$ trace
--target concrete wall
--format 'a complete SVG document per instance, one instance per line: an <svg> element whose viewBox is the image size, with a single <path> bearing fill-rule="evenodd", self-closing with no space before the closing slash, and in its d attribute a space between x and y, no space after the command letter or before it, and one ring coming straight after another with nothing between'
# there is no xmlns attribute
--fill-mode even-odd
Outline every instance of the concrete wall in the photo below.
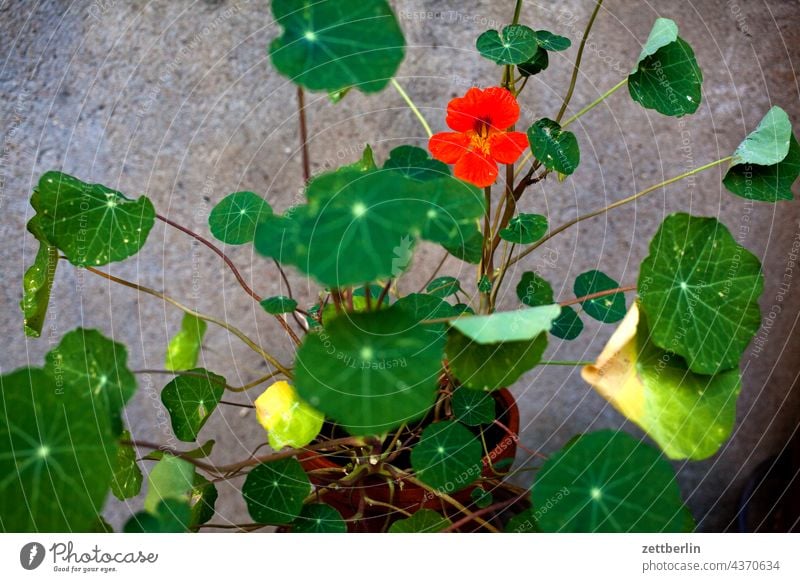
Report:
<svg viewBox="0 0 800 582"><path fill-rule="evenodd" d="M97 327L129 346L132 368L162 368L165 344L178 327L181 314L151 298L66 266L59 268L46 338L24 341L18 309L21 276L37 249L23 227L31 212L26 199L41 172L54 168L131 193L150 195L160 212L205 234L208 209L226 193L247 189L265 194L276 210L284 210L298 197L301 181L293 87L270 67L265 48L277 32L266 2L239 0L116 1L0 0L0 87L3 182L0 217L2 281L0 328L9 340L0 353L0 370L39 364L49 345L74 326ZM548 214L554 225L696 166L729 154L772 104L781 104L799 124L798 85L794 65L800 57L800 9L796 0L608 0L595 25L571 108L572 113L615 84L629 71L657 15L674 18L695 50L705 76L703 105L695 116L679 121L641 109L622 90L574 126L583 150L580 170L563 184L549 179L527 193L521 209ZM798 423L798 313L800 285L787 269L787 255L800 230L797 204L750 205L720 189L720 170L711 170L690 183L681 182L614 213L585 223L555 238L544 252L525 261L508 278L514 284L522 271L537 266L554 283L557 297L569 297L575 275L598 266L623 283L634 283L648 241L665 215L678 209L720 217L763 262L768 281L761 305L769 321L762 349L743 358L744 384L736 433L721 453L704 463L676 463L682 489L703 531L730 528L744 480L755 465L782 449ZM408 55L398 75L437 131L443 129L446 102L472 85L498 83L500 70L475 54L474 39L484 30L508 22L514 2L405 0L395 3L409 43ZM286 362L291 355L281 330L241 290L216 257L177 232L157 224L142 254L109 268L115 274L161 290L242 327ZM425 134L398 95L390 89L375 98L352 94L337 106L318 94L309 96L310 145L315 171L353 159L368 141L381 159L396 144L425 144ZM621 427L640 435L580 380L577 369L540 366L513 387L523 412L523 444L550 453L578 432L605 427ZM566 89L579 38L593 3L583 0L526 3L522 21L573 38L571 50L553 55L550 69L533 79L523 95L523 122L554 114ZM224 406L200 436L219 441L212 460L222 462L238 459L265 440L251 413ZM257 356L219 329L209 332L202 363L240 385L256 377L263 369ZM128 409L128 420L137 438L164 442L172 438L157 395L167 376L140 376L140 390ZM587 330L577 342L550 341L549 359L592 359L600 350L613 328L587 320ZM274 268L246 247L229 252L261 295L278 294L281 285ZM222 486L217 521L249 521L236 488ZM416 289L441 254L423 244L402 289ZM110 504L108 514L117 527L140 500ZM295 294L310 299L316 288L292 275ZM471 277L472 271L449 259L443 272ZM790 288L780 301L778 285L787 272ZM502 302L507 307L516 306L512 284Z"/></svg>

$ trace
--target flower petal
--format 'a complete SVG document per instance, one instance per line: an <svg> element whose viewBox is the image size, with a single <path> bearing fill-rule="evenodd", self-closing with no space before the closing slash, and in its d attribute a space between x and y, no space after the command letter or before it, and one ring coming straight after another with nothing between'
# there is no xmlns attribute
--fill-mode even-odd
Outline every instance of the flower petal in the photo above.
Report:
<svg viewBox="0 0 800 582"><path fill-rule="evenodd" d="M482 101L482 106L489 124L493 128L497 130L504 130L516 123L520 114L520 108L514 96L507 89L500 87L490 87L483 92Z"/></svg>
<svg viewBox="0 0 800 582"><path fill-rule="evenodd" d="M472 151L468 151L459 159L454 168L454 173L456 177L480 187L486 187L492 185L496 180L498 173L497 164L490 158L478 152Z"/></svg>
<svg viewBox="0 0 800 582"><path fill-rule="evenodd" d="M464 97L454 98L448 104L446 122L449 127L455 131L460 132L474 131L477 125L487 113L482 105L482 101L483 91L473 87L468 90Z"/></svg>
<svg viewBox="0 0 800 582"><path fill-rule="evenodd" d="M442 132L432 136L429 141L429 149L433 157L438 160L448 164L454 164L467 152L471 140L469 136L463 133L451 132Z"/></svg>
<svg viewBox="0 0 800 582"><path fill-rule="evenodd" d="M490 156L499 163L507 164L511 164L517 161L521 154L528 148L529 144L526 134L519 132L504 132L491 135L489 139L489 146Z"/></svg>

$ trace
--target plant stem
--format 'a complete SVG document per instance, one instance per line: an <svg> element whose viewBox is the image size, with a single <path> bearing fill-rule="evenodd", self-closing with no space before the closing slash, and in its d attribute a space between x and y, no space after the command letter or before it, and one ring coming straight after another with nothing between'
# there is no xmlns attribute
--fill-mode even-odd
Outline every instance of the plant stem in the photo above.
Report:
<svg viewBox="0 0 800 582"><path fill-rule="evenodd" d="M165 223L197 240L211 250L221 258L233 273L240 285L255 301L260 302L263 298L250 288L233 262L221 249L200 235L181 225L161 215L156 214L157 218ZM300 340L295 333L284 319L278 315L273 316L297 345L300 345ZM285 274L277 261L274 261L287 286L287 289L291 297L291 292Z"/></svg>
<svg viewBox="0 0 800 582"><path fill-rule="evenodd" d="M173 305L185 313L217 325L225 329L243 341L247 346L260 355L269 363L280 372L290 379L293 377L291 371L270 354L262 348L239 329L232 325L215 317L203 314L191 309L169 296L153 289L113 276L102 271L86 266L85 268L90 272L114 282L141 292L149 294Z"/></svg>
<svg viewBox="0 0 800 582"><path fill-rule="evenodd" d="M626 77L616 85L607 91L593 102L586 106L577 113L569 118L560 125L562 129L566 127L586 113L590 111L619 89L627 84L628 78Z"/></svg>
<svg viewBox="0 0 800 582"><path fill-rule="evenodd" d="M432 137L433 133L427 121L411 98L400 85L395 78L392 78L391 82L393 86L404 100L420 122L429 138Z"/></svg>
<svg viewBox="0 0 800 582"><path fill-rule="evenodd" d="M559 305L563 307L585 302L586 301L619 293L634 291L636 291L636 285L629 285L601 291L590 294L574 299L559 302Z"/></svg>
<svg viewBox="0 0 800 582"><path fill-rule="evenodd" d="M519 22L523 0L516 0L516 2L512 21L512 25L518 24Z"/></svg>
<svg viewBox="0 0 800 582"><path fill-rule="evenodd" d="M506 500L495 503L474 512L470 515L464 517L454 522L439 533L449 533L454 531L473 520L477 517L481 517L493 513L499 509L503 509L513 505L526 497L530 493L526 489L524 492Z"/></svg>
<svg viewBox="0 0 800 582"><path fill-rule="evenodd" d="M604 0L598 0L588 22L580 44L568 90L555 120L556 122L560 122L564 115L574 92L586 43L593 25L603 1Z"/></svg>
<svg viewBox="0 0 800 582"><path fill-rule="evenodd" d="M588 361L549 360L547 361L540 361L537 365L563 366L568 366L573 367L584 366L594 364L594 362Z"/></svg>
<svg viewBox="0 0 800 582"><path fill-rule="evenodd" d="M618 201L600 209L580 216L560 226L512 259L510 264L514 264L537 249L543 244L558 234L583 221L600 215L634 201L647 194L685 178L727 162L731 160L733 156L729 156L689 171L645 189L633 195Z"/></svg>
<svg viewBox="0 0 800 582"><path fill-rule="evenodd" d="M204 374L188 371L176 371L153 369L143 369L133 371L134 374L152 374L175 375L181 375L193 377L206 378L213 381ZM225 389L231 392L243 392L255 387L282 373L278 370L257 379L240 387L236 387L225 384Z"/></svg>
<svg viewBox="0 0 800 582"><path fill-rule="evenodd" d="M366 446L366 439L363 437L343 437L313 444L302 448L285 449L268 455L260 457L256 457L228 465L223 465L216 468L221 473L237 472L243 468L248 467L292 457L308 452L313 452L333 448L337 446Z"/></svg>
<svg viewBox="0 0 800 582"><path fill-rule="evenodd" d="M302 167L304 183L308 182L311 176L310 163L310 158L307 140L307 126L305 108L305 97L303 88L298 84L297 89L298 113L300 138L302 154Z"/></svg>

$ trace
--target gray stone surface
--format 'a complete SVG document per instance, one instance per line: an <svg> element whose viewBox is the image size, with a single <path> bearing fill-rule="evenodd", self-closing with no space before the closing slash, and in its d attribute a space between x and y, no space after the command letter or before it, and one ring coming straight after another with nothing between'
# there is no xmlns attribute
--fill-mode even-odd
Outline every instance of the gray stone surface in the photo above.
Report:
<svg viewBox="0 0 800 582"><path fill-rule="evenodd" d="M49 345L74 326L96 327L128 345L133 368L162 368L165 343L180 323L180 314L151 298L66 266L59 268L46 338L24 341L18 309L21 275L37 250L25 230L30 189L42 171L58 169L132 193L147 193L161 212L205 234L208 208L228 192L247 189L263 193L279 211L297 201L301 182L293 87L270 68L264 47L277 32L266 2L239 0L116 1L0 0L0 128L2 136L0 219L2 282L0 325L7 342L0 352L0 370L39 364ZM590 41L570 111L574 112L617 82L629 70L657 15L674 18L694 48L705 76L703 105L696 115L680 121L643 110L621 91L574 126L583 150L580 170L564 183L548 180L527 193L521 208L544 213L556 224L688 169L729 154L772 103L781 105L800 123L795 63L800 56L800 12L796 0L665 0L661 1L607 0ZM750 205L722 190L717 169L564 233L508 277L513 284L522 270L539 266L561 297L569 297L575 275L599 266L623 283L634 282L649 239L666 213L679 209L722 218L746 246L763 259L767 280L762 306L766 321L763 349L746 355L736 434L720 454L702 463L677 463L682 489L703 531L730 529L744 480L755 465L783 448L798 425L798 336L796 332L800 289L786 258L800 230L798 204ZM475 53L473 40L482 31L508 22L513 2L406 0L396 3L410 48L398 76L437 130L443 129L446 102L473 84L496 84L500 71ZM115 274L161 290L240 326L286 362L291 354L284 334L241 290L216 257L173 230L157 224L142 254L109 268ZM390 89L375 98L353 93L337 106L320 95L309 95L310 146L316 170L354 159L367 140L382 158L393 145L425 142L424 133L399 96ZM639 434L582 382L576 369L541 366L513 387L523 413L523 445L551 453L577 432L604 427L621 427ZM213 461L237 460L265 440L252 415L224 406L200 436L218 439ZM523 124L555 113L566 88L578 42L568 52L553 55L550 69L534 79L523 94ZM231 384L243 384L264 371L257 356L219 329L209 332L202 364L226 376ZM141 375L139 392L126 412L136 438L164 442L172 438L157 395L166 377ZM578 40L592 2L569 0L561 2L526 2L522 20ZM554 359L589 359L598 353L613 328L587 321L587 332L575 343L552 341L547 355ZM281 286L274 268L245 247L229 252L260 294L277 294ZM434 248L422 246L401 288L415 290L440 256ZM222 486L217 522L248 520L235 488ZM108 517L117 528L141 500L109 504ZM295 294L310 300L316 287L292 275ZM473 271L449 259L443 272L471 277ZM514 307L513 285L509 285L502 305ZM785 275L788 291L777 287Z"/></svg>

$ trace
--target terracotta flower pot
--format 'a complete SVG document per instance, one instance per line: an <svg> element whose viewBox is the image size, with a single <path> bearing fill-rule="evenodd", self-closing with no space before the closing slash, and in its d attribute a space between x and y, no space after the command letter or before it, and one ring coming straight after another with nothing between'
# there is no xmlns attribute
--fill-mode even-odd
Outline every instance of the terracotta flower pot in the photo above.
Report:
<svg viewBox="0 0 800 582"><path fill-rule="evenodd" d="M335 490L326 490L322 495L322 501L334 507L348 520L361 511L361 519L348 522L349 532L384 532L392 522L404 517L401 513L391 510L387 504L411 513L421 508L432 509L452 518L458 515L458 511L434 493L402 478L389 482L381 476L367 476L352 487L340 487ZM484 427L484 435L490 451L483 461L482 476L501 479L508 470L516 454L519 425L519 412L513 397L507 389L493 392L496 403L496 417L511 433L496 425ZM346 462L337 463L337 459L312 453L306 453L298 458L306 471L340 468ZM471 495L475 485L462 488L455 482L452 487L442 491L465 506L475 508ZM325 487L331 484L332 479L325 477L323 472L309 474L311 482L318 487ZM500 499L506 496L504 490L489 490ZM466 531L475 530L478 525L471 523L460 529ZM337 479L342 473L336 473Z"/></svg>

